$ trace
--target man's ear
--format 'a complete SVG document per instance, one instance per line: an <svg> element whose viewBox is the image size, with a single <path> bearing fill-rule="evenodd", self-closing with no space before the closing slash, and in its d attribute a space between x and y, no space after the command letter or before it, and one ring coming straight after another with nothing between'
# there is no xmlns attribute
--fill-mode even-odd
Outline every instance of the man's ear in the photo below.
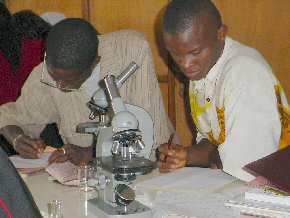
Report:
<svg viewBox="0 0 290 218"><path fill-rule="evenodd" d="M223 41L225 41L226 36L228 31L228 27L226 25L222 24L220 28L218 30L218 40Z"/></svg>

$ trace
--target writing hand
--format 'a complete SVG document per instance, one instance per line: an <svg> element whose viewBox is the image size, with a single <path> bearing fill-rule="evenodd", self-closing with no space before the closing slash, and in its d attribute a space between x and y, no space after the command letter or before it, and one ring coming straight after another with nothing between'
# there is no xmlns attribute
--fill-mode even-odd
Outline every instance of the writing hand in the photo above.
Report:
<svg viewBox="0 0 290 218"><path fill-rule="evenodd" d="M34 139L29 136L22 134L18 136L14 143L14 149L18 152L21 157L29 159L36 159L40 157L40 156L43 152L46 146L46 144L40 139Z"/></svg>
<svg viewBox="0 0 290 218"><path fill-rule="evenodd" d="M92 158L92 152L91 147L85 148L80 147L76 145L71 144L67 144L62 147L63 148L58 149L52 153L48 161L49 161L50 165L52 163L59 163L67 161L69 161L76 165L79 165L88 163Z"/></svg>
<svg viewBox="0 0 290 218"><path fill-rule="evenodd" d="M159 157L158 158L158 164L160 172L169 172L182 167L186 166L187 160L187 148L180 145L166 143L161 145L158 148Z"/></svg>

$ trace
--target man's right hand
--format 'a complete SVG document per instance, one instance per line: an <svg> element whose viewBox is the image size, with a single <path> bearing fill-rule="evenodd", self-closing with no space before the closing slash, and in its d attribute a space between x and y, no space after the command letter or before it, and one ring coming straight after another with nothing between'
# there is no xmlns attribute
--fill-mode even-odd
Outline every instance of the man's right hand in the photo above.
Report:
<svg viewBox="0 0 290 218"><path fill-rule="evenodd" d="M187 147L184 146L171 144L170 146L166 143L159 146L157 151L158 153L158 163L160 172L169 172L182 167L187 166L208 167L216 169L222 169L222 164L217 147L208 140L204 138L201 142L193 146Z"/></svg>
<svg viewBox="0 0 290 218"><path fill-rule="evenodd" d="M46 144L40 139L34 139L29 136L22 134L15 140L13 147L14 145L14 149L18 152L21 157L29 159L36 159L40 157L40 156L43 152L46 146Z"/></svg>
<svg viewBox="0 0 290 218"><path fill-rule="evenodd" d="M189 149L180 145L172 144L168 145L168 143L163 143L165 144L160 145L157 150L158 154L158 163L159 171L162 172L169 172L186 166L187 162L188 150Z"/></svg>

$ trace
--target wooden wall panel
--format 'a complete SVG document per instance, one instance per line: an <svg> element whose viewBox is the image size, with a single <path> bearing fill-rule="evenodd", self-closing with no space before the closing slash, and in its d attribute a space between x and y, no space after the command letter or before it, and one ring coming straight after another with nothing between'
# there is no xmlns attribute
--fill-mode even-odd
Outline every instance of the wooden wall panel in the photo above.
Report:
<svg viewBox="0 0 290 218"><path fill-rule="evenodd" d="M222 12L224 23L228 25L229 29L229 35L242 42L259 50L264 56L273 68L274 72L284 87L289 101L290 99L290 64L289 60L290 56L290 0L281 0L277 1L273 0L245 0L241 1L237 0L215 0L216 4Z"/></svg>
<svg viewBox="0 0 290 218"><path fill-rule="evenodd" d="M133 29L144 33L151 47L156 70L160 84L166 109L173 123L175 123L175 114L174 99L174 84L171 82L175 80L170 74L168 78L168 68L163 58L164 56L166 59L167 52L159 46L161 34L161 14L164 8L167 4L169 0L109 0L105 1L99 0L91 0L89 3L89 19L94 25L100 33L105 33L115 31L122 29Z"/></svg>
<svg viewBox="0 0 290 218"><path fill-rule="evenodd" d="M166 65L160 56L156 38L155 35L155 25L159 25L158 21L160 10L167 4L168 0L108 0L104 1L100 0L92 0L89 7L90 9L90 20L95 26L99 32L104 33L118 30L123 29L134 29L144 33L149 42L153 52L154 60L158 75L167 75L168 69Z"/></svg>
<svg viewBox="0 0 290 218"><path fill-rule="evenodd" d="M20 10L26 9L30 9L39 14L50 11L64 13L66 17L83 17L82 5L85 3L85 0L33 0L6 0L6 3L8 7L12 12L16 12Z"/></svg>

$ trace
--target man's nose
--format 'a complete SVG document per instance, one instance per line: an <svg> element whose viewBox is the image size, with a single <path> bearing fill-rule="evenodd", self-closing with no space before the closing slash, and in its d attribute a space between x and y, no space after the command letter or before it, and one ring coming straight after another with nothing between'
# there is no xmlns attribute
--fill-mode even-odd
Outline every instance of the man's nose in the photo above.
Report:
<svg viewBox="0 0 290 218"><path fill-rule="evenodd" d="M186 69L190 67L192 64L193 66L192 59L190 58L191 57L185 56L180 59L179 64L180 64L182 68Z"/></svg>

